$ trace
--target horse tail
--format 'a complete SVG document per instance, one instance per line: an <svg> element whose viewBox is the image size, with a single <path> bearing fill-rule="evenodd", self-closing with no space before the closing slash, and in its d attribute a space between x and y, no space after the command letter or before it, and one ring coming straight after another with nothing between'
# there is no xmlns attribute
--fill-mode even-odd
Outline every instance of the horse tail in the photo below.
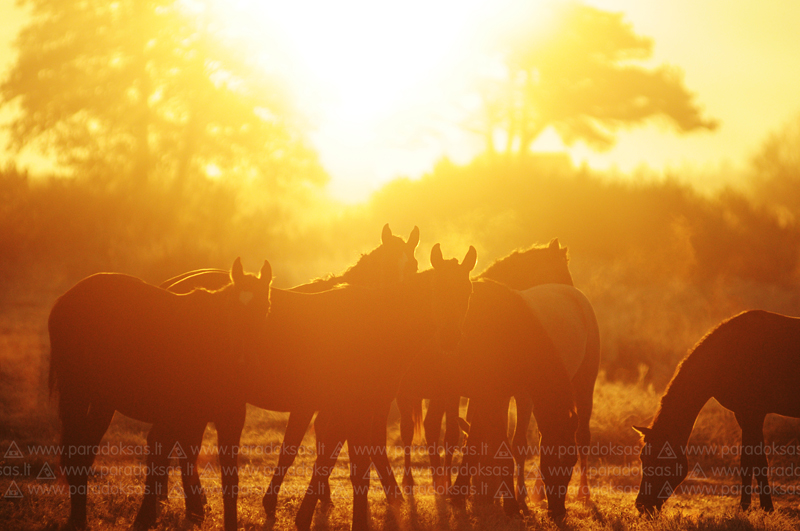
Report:
<svg viewBox="0 0 800 531"><path fill-rule="evenodd" d="M414 436L421 436L423 429L423 419L422 404L422 400L414 400L412 410L411 412L414 425Z"/></svg>

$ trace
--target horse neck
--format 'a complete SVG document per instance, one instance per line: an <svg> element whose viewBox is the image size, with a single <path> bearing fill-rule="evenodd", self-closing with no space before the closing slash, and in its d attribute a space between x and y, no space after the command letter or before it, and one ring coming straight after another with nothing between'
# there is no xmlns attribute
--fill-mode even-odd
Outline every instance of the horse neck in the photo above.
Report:
<svg viewBox="0 0 800 531"><path fill-rule="evenodd" d="M433 286L434 269L429 269L410 275L407 279L390 289L394 290L397 297L397 308L400 313L399 318L406 326L419 331L421 336L426 336L432 333L434 329L432 310Z"/></svg>
<svg viewBox="0 0 800 531"><path fill-rule="evenodd" d="M553 283L574 286L571 274L565 264L564 271L554 272L551 268L539 267L532 267L521 262L521 255L512 255L493 264L477 277L481 279L487 279L499 282L517 290L522 290L540 285Z"/></svg>
<svg viewBox="0 0 800 531"><path fill-rule="evenodd" d="M357 262L340 274L332 274L323 278L318 278L309 283L293 287L291 291L310 293L317 293L332 289L341 284L347 284L370 287L377 287L380 283L377 272L379 269L376 264L379 259L376 249L371 252L361 256Z"/></svg>
<svg viewBox="0 0 800 531"><path fill-rule="evenodd" d="M710 385L711 374L703 370L690 355L681 363L660 402L658 410L652 424L653 430L667 435L674 441L682 446L686 446L697 416L706 403L713 395Z"/></svg>

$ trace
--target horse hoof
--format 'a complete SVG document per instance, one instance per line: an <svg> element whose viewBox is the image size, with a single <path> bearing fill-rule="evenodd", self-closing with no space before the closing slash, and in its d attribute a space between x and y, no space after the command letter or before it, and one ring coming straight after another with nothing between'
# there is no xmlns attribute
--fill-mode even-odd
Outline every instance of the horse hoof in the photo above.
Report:
<svg viewBox="0 0 800 531"><path fill-rule="evenodd" d="M530 515L530 510L526 502L518 502L520 509L522 513L526 517Z"/></svg>

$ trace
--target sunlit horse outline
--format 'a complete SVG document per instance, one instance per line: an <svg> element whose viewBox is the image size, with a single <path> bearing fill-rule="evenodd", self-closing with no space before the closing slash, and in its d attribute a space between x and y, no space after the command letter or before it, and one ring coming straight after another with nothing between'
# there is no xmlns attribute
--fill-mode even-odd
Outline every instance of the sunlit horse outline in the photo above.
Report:
<svg viewBox="0 0 800 531"><path fill-rule="evenodd" d="M211 420L223 424L229 412L218 396L220 389L227 395L231 384L223 381L238 376L239 367L255 346L256 336L270 310L271 267L266 261L258 277L244 273L238 257L229 273L229 285L215 291L197 289L183 295L174 294L130 276L117 273L100 273L83 279L58 299L51 310L48 322L51 348L50 383L51 395L58 391L58 415L62 425L60 469L70 487L70 514L66 528L86 528L87 474L115 411L152 424L148 437L150 447L157 436L167 443L164 448L174 448L173 443L188 448L186 434ZM155 519L155 495L167 486L148 477L145 498L133 526L148 527ZM187 516L190 521L202 520L204 513L203 503L193 504L187 497ZM169 455L163 450L148 453L148 466L166 466ZM182 478L187 493L200 487L196 477L183 473ZM88 448L87 452L74 451L81 446Z"/></svg>
<svg viewBox="0 0 800 531"><path fill-rule="evenodd" d="M800 344L800 318L759 310L748 310L724 321L704 336L679 364L660 402L650 427L633 427L642 437L644 445L641 451L642 479L635 505L640 512L651 514L658 511L690 472L686 448L698 414L709 399L714 398L724 407L733 412L742 431L740 470L742 487L740 505L745 510L750 507L754 474L758 487L760 506L766 511L774 510L767 473L768 462L764 447L763 423L767 414L772 413L800 419L800 359L798 348Z"/></svg>

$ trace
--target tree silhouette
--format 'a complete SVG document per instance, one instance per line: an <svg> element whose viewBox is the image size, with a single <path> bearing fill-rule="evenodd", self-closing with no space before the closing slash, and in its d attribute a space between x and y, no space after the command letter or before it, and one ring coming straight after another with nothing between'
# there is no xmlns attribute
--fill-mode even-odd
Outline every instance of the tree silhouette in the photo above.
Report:
<svg viewBox="0 0 800 531"><path fill-rule="evenodd" d="M506 155L515 151L523 156L542 132L551 125L568 146L581 139L594 149L609 149L616 141L615 133L619 128L635 126L660 115L682 132L716 128L716 122L702 117L702 113L683 84L681 71L665 65L650 70L638 64L652 56L652 40L636 34L620 13L611 13L578 3L566 3L552 8L552 19L542 20L539 11L530 11L516 19L515 24L494 41L493 56L502 66L502 74L483 78L479 90L482 101L480 116L470 129L485 135L488 153L496 153L495 138L504 137Z"/></svg>
<svg viewBox="0 0 800 531"><path fill-rule="evenodd" d="M137 0L64 2L57 0L27 0L33 18L17 39L18 59L2 85L2 101L18 110L10 126L12 147L19 149L33 143L73 173L134 190L158 184L180 193L212 174L264 180L269 188L294 186L302 179L320 184L325 178L312 151L306 147L290 109L275 80L268 79L219 38L207 5L201 1Z"/></svg>
<svg viewBox="0 0 800 531"><path fill-rule="evenodd" d="M754 173L751 178L751 183L755 197L760 202L777 212L783 222L795 224L800 220L800 114L797 114L777 130L769 134L752 160Z"/></svg>

